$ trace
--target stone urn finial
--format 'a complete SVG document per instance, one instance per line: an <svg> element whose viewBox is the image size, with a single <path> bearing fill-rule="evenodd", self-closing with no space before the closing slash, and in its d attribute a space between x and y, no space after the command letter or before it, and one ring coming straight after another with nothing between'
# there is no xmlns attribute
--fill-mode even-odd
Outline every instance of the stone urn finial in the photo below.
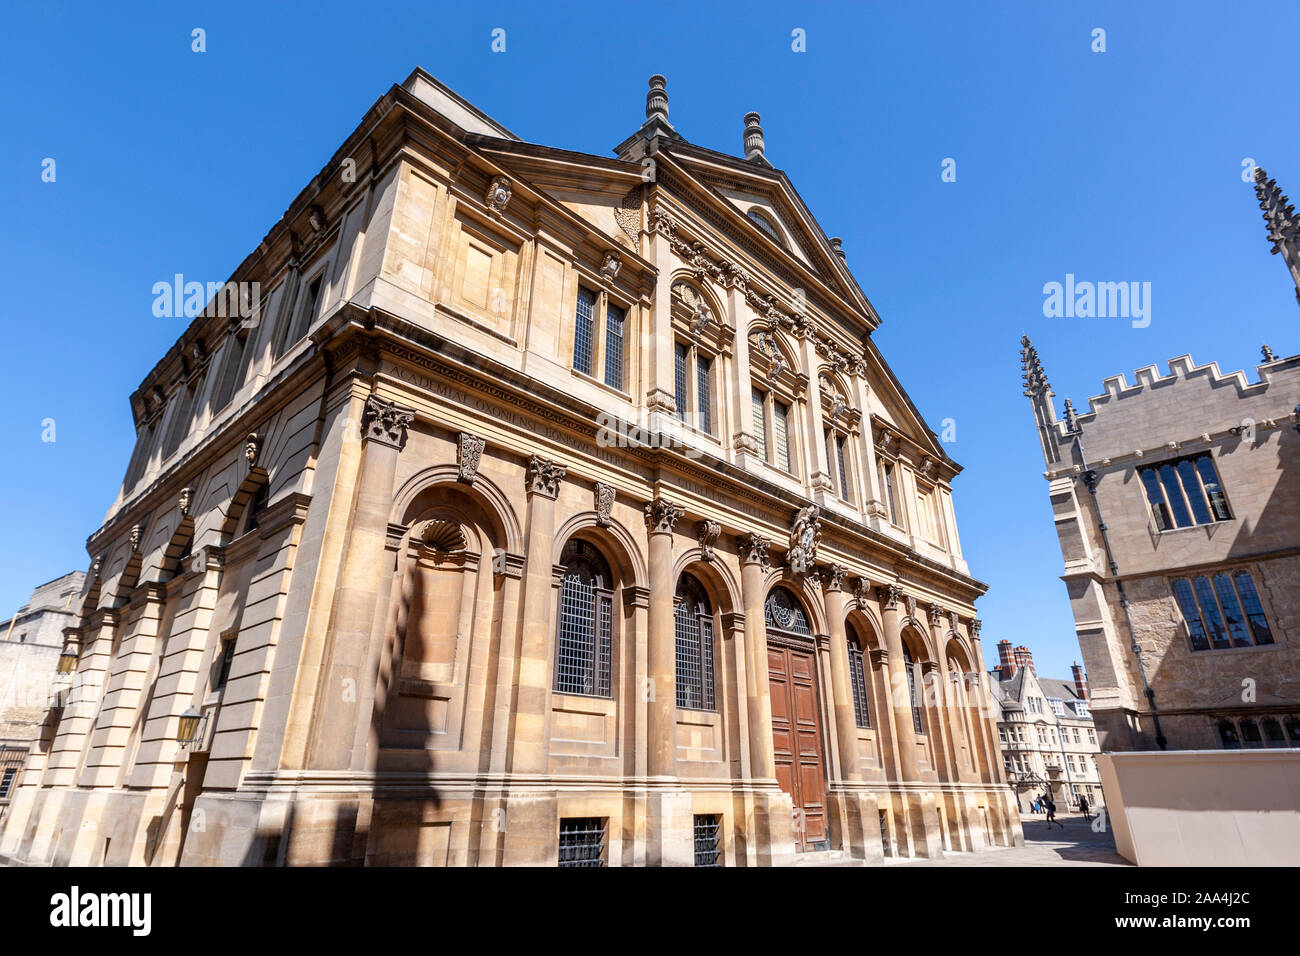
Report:
<svg viewBox="0 0 1300 956"><path fill-rule="evenodd" d="M658 118L667 121L668 115L668 96L666 92L666 80L663 75L655 74L649 78L649 89L646 100L646 116L647 120Z"/></svg>
<svg viewBox="0 0 1300 956"><path fill-rule="evenodd" d="M750 112L745 115L744 142L745 158L751 160L764 157L765 146L763 130L760 125L761 118L759 112Z"/></svg>

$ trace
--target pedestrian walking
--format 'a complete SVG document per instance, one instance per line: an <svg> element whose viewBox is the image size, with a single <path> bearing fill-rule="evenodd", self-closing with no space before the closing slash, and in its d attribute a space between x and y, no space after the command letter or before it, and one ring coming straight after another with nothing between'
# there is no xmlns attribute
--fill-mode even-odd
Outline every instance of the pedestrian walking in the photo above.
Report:
<svg viewBox="0 0 1300 956"><path fill-rule="evenodd" d="M1079 801L1079 809L1081 814L1087 819L1089 819L1089 804L1086 796L1080 796Z"/></svg>
<svg viewBox="0 0 1300 956"><path fill-rule="evenodd" d="M1054 823L1062 829L1066 829L1063 824L1056 820L1056 806L1053 800L1049 797L1045 798L1046 818L1049 828Z"/></svg>

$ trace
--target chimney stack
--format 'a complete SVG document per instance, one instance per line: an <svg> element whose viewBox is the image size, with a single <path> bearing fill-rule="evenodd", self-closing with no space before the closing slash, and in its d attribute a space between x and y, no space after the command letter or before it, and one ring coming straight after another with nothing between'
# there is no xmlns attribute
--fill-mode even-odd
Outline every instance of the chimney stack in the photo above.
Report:
<svg viewBox="0 0 1300 956"><path fill-rule="evenodd" d="M1086 675L1083 669L1076 660L1072 666L1072 673L1076 692L1079 697L1084 700L1089 700L1089 692Z"/></svg>
<svg viewBox="0 0 1300 956"><path fill-rule="evenodd" d="M1015 648L1014 655L1017 666L1026 669L1031 673L1035 673L1032 654L1026 645L1021 645Z"/></svg>
<svg viewBox="0 0 1300 956"><path fill-rule="evenodd" d="M763 131L760 125L760 114L756 112L750 112L745 115L744 142L745 157L747 160L764 159L764 152L765 148Z"/></svg>
<svg viewBox="0 0 1300 956"><path fill-rule="evenodd" d="M660 119L666 122L668 118L668 97L666 91L666 78L662 75L657 74L649 77L649 91L646 98L646 120Z"/></svg>
<svg viewBox="0 0 1300 956"><path fill-rule="evenodd" d="M1012 645L1008 639L998 641L999 663L998 668L1002 680L1008 680L1013 677L1017 668L1016 662L1013 656Z"/></svg>

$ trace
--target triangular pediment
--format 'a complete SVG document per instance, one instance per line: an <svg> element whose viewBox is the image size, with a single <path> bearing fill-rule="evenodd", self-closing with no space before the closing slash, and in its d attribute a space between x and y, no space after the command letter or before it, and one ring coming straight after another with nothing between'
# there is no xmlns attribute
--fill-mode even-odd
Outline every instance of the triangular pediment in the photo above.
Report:
<svg viewBox="0 0 1300 956"><path fill-rule="evenodd" d="M848 303L877 321L875 312L843 260L833 249L828 237L785 173L769 166L731 156L676 140L661 149L681 165L699 185L724 201L734 212L738 220L757 237L776 246L799 262Z"/></svg>

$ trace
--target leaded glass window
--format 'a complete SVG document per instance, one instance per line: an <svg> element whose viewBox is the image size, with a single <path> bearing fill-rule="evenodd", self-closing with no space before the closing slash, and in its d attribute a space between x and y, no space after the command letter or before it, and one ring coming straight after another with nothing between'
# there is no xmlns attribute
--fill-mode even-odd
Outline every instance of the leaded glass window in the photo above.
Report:
<svg viewBox="0 0 1300 956"><path fill-rule="evenodd" d="M761 390L753 388L751 402L753 422L753 429L760 457L767 461L768 446L767 437L767 428L765 412L765 395Z"/></svg>
<svg viewBox="0 0 1300 956"><path fill-rule="evenodd" d="M688 348L679 342L675 347L674 368L675 400L677 418L684 423L687 419L689 396L687 385L687 370Z"/></svg>
<svg viewBox="0 0 1300 956"><path fill-rule="evenodd" d="M904 663L907 676L912 713L914 732L919 735L925 734L916 678L916 666L913 661L909 648L904 644L903 653Z"/></svg>
<svg viewBox="0 0 1300 956"><path fill-rule="evenodd" d="M624 329L626 317L626 310L610 303L606 311L605 348L605 384L621 390L624 386Z"/></svg>
<svg viewBox="0 0 1300 956"><path fill-rule="evenodd" d="M592 374L594 332L595 293L580 287L578 291L576 308L574 342L574 369L588 375Z"/></svg>
<svg viewBox="0 0 1300 956"><path fill-rule="evenodd" d="M788 436L788 406L780 402L774 402L773 409L773 424L774 440L776 447L776 462L779 468L787 472L791 472L791 460Z"/></svg>
<svg viewBox="0 0 1300 956"><path fill-rule="evenodd" d="M1210 453L1205 453L1138 469L1157 531L1164 531L1227 520L1231 517Z"/></svg>

